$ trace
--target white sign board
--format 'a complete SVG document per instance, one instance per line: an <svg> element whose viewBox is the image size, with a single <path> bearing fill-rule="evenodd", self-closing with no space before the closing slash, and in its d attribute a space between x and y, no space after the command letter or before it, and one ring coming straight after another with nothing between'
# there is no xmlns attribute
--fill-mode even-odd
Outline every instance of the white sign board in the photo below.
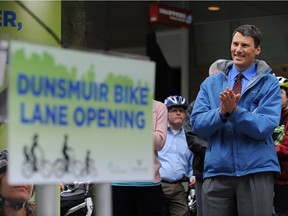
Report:
<svg viewBox="0 0 288 216"><path fill-rule="evenodd" d="M8 104L8 139L9 161L9 179L12 184L32 183L41 184L90 180L97 182L124 181L151 181L153 177L153 145L152 108L154 92L155 64L149 61L138 60L105 55L50 47L19 42L12 42L10 48L10 60Z"/></svg>

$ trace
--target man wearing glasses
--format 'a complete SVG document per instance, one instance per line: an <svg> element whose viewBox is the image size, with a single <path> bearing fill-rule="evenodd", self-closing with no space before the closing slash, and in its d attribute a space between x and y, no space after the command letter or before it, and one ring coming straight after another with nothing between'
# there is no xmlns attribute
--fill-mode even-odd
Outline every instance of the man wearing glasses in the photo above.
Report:
<svg viewBox="0 0 288 216"><path fill-rule="evenodd" d="M188 106L188 103L186 99L180 96L170 96L165 99L164 103L168 109L168 126L166 140L164 147L158 154L161 165L160 171L161 181L162 188L164 193L171 216L188 216L189 214L188 206L187 201L185 194L185 189L182 183L183 178L189 178L190 185L194 184L195 179L192 175L192 165L193 153L189 149L187 145L186 139L185 132L183 125L186 115L186 110Z"/></svg>

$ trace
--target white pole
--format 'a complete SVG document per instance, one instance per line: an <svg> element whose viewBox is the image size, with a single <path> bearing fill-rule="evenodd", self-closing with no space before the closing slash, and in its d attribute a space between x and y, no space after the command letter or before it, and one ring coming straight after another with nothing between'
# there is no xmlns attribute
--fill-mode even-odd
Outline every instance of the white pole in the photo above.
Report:
<svg viewBox="0 0 288 216"><path fill-rule="evenodd" d="M36 186L35 201L36 199L36 215L47 216L60 216L60 188L54 185L38 185L40 186Z"/></svg>
<svg viewBox="0 0 288 216"><path fill-rule="evenodd" d="M94 201L95 204L94 209L94 216L112 216L112 190L111 183L100 183L94 185L95 198Z"/></svg>

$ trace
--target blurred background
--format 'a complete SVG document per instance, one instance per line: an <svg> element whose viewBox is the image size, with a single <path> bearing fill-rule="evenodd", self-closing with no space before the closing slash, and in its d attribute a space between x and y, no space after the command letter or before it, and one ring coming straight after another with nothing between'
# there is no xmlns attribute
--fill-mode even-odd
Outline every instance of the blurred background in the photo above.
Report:
<svg viewBox="0 0 288 216"><path fill-rule="evenodd" d="M230 59L230 44L233 31L241 24L255 24L262 32L263 36L262 49L259 59L263 59L273 68L273 72L278 75L288 76L288 30L287 26L288 20L288 2L282 1L273 2L227 1L157 1L157 3L191 11L192 15L192 23L190 28L181 27L158 23L150 22L149 6L156 2L146 1L130 1L126 2L118 1L110 1L100 2L96 1L76 2L63 2L62 3L62 40L69 47L86 47L91 49L121 52L148 57L157 63L156 86L155 98L163 101L168 94L181 94L192 100L196 97L201 82L207 77L209 65L219 58Z"/></svg>

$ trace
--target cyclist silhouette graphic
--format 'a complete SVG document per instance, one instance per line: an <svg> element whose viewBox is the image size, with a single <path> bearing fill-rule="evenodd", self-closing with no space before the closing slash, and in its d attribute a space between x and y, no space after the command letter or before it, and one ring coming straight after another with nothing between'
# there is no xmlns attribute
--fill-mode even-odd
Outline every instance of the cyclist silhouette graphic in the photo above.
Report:
<svg viewBox="0 0 288 216"><path fill-rule="evenodd" d="M68 135L65 135L64 138L64 143L62 152L66 161L65 166L65 171L67 172L69 167L70 159L68 152L68 151L72 151L72 148L68 147Z"/></svg>
<svg viewBox="0 0 288 216"><path fill-rule="evenodd" d="M22 173L26 178L30 178L33 174L38 173L46 177L47 177L51 174L52 168L51 164L49 160L45 159L45 153L38 141L39 140L39 136L40 135L36 134L33 137L31 147L30 147L26 145L23 147L24 160L22 164Z"/></svg>
<svg viewBox="0 0 288 216"><path fill-rule="evenodd" d="M37 163L37 158L35 152L36 148L38 148L38 136L36 133L33 138L33 143L31 149L31 154L33 166L33 170L36 171L38 170Z"/></svg>
<svg viewBox="0 0 288 216"><path fill-rule="evenodd" d="M90 150L87 150L86 155L85 161L86 169L86 173L89 174L90 170L90 163L92 163L92 159L90 158L91 152Z"/></svg>
<svg viewBox="0 0 288 216"><path fill-rule="evenodd" d="M30 162L30 155L28 151L29 151L28 148L29 147L25 145L23 149L25 158L25 162Z"/></svg>

